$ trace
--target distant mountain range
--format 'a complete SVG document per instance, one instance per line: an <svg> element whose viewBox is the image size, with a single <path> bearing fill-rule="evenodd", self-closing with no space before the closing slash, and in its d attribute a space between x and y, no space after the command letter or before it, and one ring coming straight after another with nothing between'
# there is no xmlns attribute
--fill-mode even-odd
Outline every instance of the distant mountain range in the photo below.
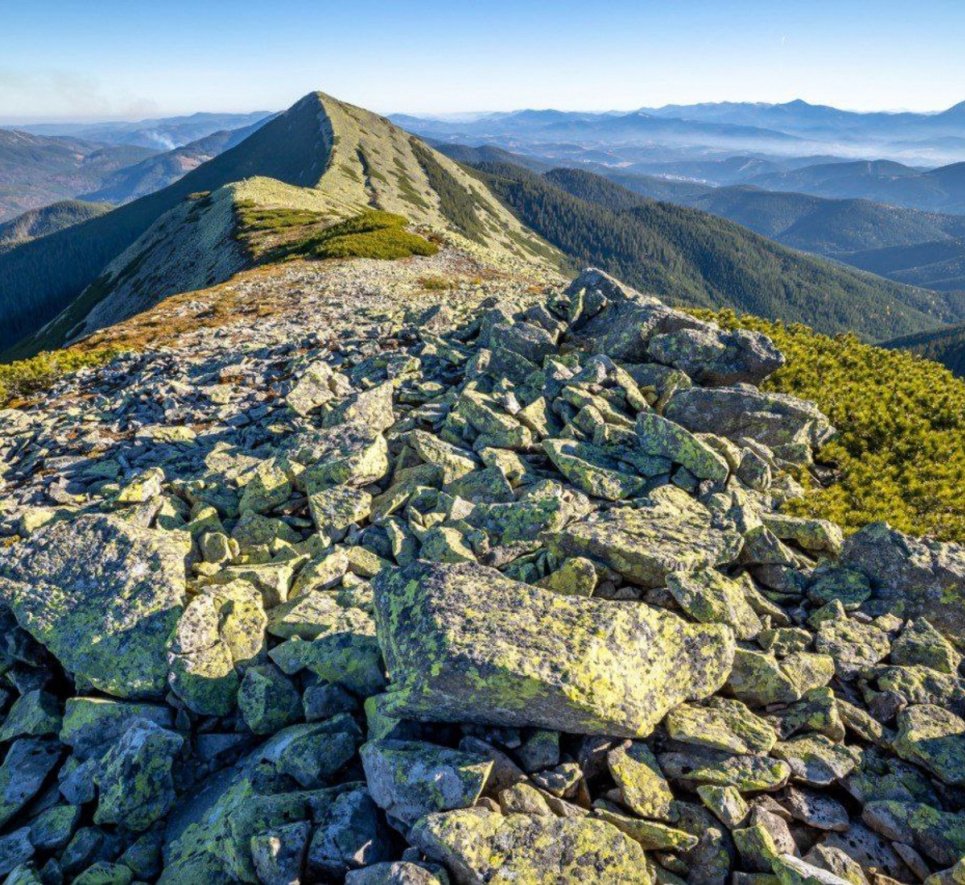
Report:
<svg viewBox="0 0 965 885"><path fill-rule="evenodd" d="M151 140L137 124L105 124L87 127L69 126L41 126L34 129L73 129L104 139L100 141L74 134L38 134L21 130L0 130L0 223L30 209L42 208L56 202L78 198L86 201L122 203L164 187L200 164L242 140L265 121L264 115L238 129L210 130L213 123L247 121L251 115L204 115L184 119L189 122L170 129L171 139L155 140L155 147L145 146ZM202 133L194 140L161 150L156 144L171 142L192 132Z"/></svg>
<svg viewBox="0 0 965 885"><path fill-rule="evenodd" d="M205 137L216 132L249 127L272 116L271 112L259 111L244 114L222 113L198 113L186 116L144 120L135 122L121 121L90 123L54 123L32 124L5 127L43 136L64 136L113 145L136 145L159 151L168 151Z"/></svg>
<svg viewBox="0 0 965 885"><path fill-rule="evenodd" d="M620 162L668 162L684 160L727 159L720 154L758 154L764 157L809 157L814 159L883 158L924 166L947 165L965 156L965 102L941 113L858 113L797 101L781 104L729 103L645 108L629 113L597 113L536 110L481 114L470 119L431 119L402 115L392 116L393 121L421 135L453 143L476 145L486 143L512 150L525 145L558 159L578 148L605 148L616 152Z"/></svg>
<svg viewBox="0 0 965 885"><path fill-rule="evenodd" d="M107 146L75 138L62 137L50 138L33 135L25 132L0 130L0 223L23 212L75 197L82 193L93 190L109 175L155 154L151 149L134 146Z"/></svg>

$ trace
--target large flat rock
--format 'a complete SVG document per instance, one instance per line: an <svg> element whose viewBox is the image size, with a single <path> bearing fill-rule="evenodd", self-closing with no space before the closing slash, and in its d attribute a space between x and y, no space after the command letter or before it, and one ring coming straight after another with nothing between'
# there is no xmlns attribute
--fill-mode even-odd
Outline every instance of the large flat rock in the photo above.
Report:
<svg viewBox="0 0 965 885"><path fill-rule="evenodd" d="M163 698L166 689L168 641L182 612L185 593L185 558L189 549L181 535L141 528L112 515L84 515L74 520L54 523L27 541L17 545L0 561L0 600L11 607L20 625L51 651L81 688L94 688L120 698Z"/></svg>
<svg viewBox="0 0 965 885"><path fill-rule="evenodd" d="M468 562L455 565L418 562L406 569L384 573L374 580L378 636L391 679L389 708L397 715L426 720L541 727L567 732L642 737L649 735L669 709L686 700L706 697L721 687L729 675L734 655L734 635L726 625L691 625L671 613L639 603L620 603L565 596L511 580L494 570Z"/></svg>

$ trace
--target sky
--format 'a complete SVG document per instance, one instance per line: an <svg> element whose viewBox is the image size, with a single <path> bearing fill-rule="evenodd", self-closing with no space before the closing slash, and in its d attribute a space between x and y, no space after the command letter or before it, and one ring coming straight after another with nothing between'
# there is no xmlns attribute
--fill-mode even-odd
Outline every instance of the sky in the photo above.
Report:
<svg viewBox="0 0 965 885"><path fill-rule="evenodd" d="M315 88L374 111L425 114L549 107L572 110L627 110L668 104L726 100L780 102L796 99L856 110L942 110L965 99L965 2L961 0L671 0L554 0L492 0L469 2L430 0L57 0L0 0L0 123L154 117L202 111L281 110Z"/></svg>

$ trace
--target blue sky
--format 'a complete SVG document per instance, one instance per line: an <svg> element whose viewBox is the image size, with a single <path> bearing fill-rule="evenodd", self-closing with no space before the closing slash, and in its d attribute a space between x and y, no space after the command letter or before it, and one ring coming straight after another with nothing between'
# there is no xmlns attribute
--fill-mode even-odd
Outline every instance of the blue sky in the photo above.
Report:
<svg viewBox="0 0 965 885"><path fill-rule="evenodd" d="M441 2L437 0L232 0L0 0L0 121L156 116L197 111L281 110L314 88L380 112L429 113L545 107L599 110L723 100L785 101L796 98L848 108L939 110L965 99L965 3L960 0L836 0L660 0L625 0Z"/></svg>

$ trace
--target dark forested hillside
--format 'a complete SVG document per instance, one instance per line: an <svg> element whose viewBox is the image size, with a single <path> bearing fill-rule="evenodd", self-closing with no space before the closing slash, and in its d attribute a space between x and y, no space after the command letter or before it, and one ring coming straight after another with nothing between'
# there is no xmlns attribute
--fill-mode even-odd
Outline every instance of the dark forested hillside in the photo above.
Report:
<svg viewBox="0 0 965 885"><path fill-rule="evenodd" d="M930 332L896 338L883 344L885 348L907 350L925 359L942 364L952 372L960 377L965 377L965 324L959 324Z"/></svg>
<svg viewBox="0 0 965 885"><path fill-rule="evenodd" d="M4 251L29 240L37 239L67 228L103 214L113 207L107 204L69 200L52 204L40 209L31 210L7 222L0 224L0 252Z"/></svg>
<svg viewBox="0 0 965 885"><path fill-rule="evenodd" d="M725 307L774 319L805 323L828 334L852 330L870 341L936 328L942 323L961 319L956 299L896 284L789 250L728 221L703 212L659 202L646 201L602 177L577 170L556 170L543 177L511 165L483 164L477 167L487 183L522 220L576 262L596 264L636 286L682 306Z"/></svg>

